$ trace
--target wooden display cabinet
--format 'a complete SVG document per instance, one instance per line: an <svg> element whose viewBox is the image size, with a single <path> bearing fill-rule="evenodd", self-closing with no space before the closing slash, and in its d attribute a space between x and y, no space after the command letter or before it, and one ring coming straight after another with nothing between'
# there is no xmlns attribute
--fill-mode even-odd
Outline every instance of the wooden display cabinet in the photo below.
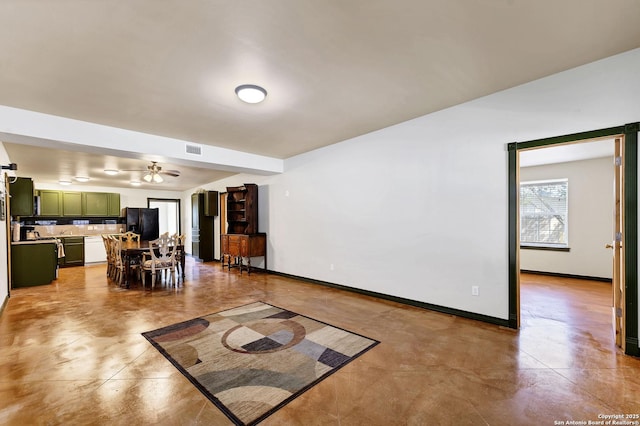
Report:
<svg viewBox="0 0 640 426"><path fill-rule="evenodd" d="M229 270L234 267L238 267L241 273L244 268L250 273L253 268L251 262L251 257L264 257L264 269L266 272L267 266L266 233L258 233L258 186L254 184L245 184L238 187L227 187L226 209L227 233L221 235L221 262L223 269L226 265Z"/></svg>
<svg viewBox="0 0 640 426"><path fill-rule="evenodd" d="M251 257L264 257L264 266L263 271L266 271L267 267L266 236L265 232L247 235L245 234L225 234L221 235L221 259L222 267L227 266L228 270L235 267L239 268L241 274L244 268L250 274L252 269L257 269L251 265Z"/></svg>
<svg viewBox="0 0 640 426"><path fill-rule="evenodd" d="M227 234L256 234L258 231L258 186L255 184L244 184L243 186L237 187L227 187L227 221L228 225Z"/></svg>

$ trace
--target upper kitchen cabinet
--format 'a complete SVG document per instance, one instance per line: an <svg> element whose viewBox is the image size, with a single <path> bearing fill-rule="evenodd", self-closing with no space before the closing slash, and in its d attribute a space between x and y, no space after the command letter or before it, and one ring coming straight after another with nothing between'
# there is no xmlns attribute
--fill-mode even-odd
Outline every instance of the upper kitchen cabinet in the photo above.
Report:
<svg viewBox="0 0 640 426"><path fill-rule="evenodd" d="M62 197L63 201L62 216L71 216L78 217L82 216L82 193L80 192L62 191Z"/></svg>
<svg viewBox="0 0 640 426"><path fill-rule="evenodd" d="M10 212L11 216L34 216L34 186L32 178L15 177L17 178L10 178Z"/></svg>
<svg viewBox="0 0 640 426"><path fill-rule="evenodd" d="M119 216L120 212L120 194L114 193L90 192L82 192L82 208L83 216L90 217L98 217Z"/></svg>
<svg viewBox="0 0 640 426"><path fill-rule="evenodd" d="M48 217L118 217L120 214L120 194L116 193L84 192L48 190L42 189L36 191L36 195L39 196L40 210L39 216Z"/></svg>
<svg viewBox="0 0 640 426"><path fill-rule="evenodd" d="M204 194L204 216L218 216L218 201L219 195L218 191L206 191Z"/></svg>
<svg viewBox="0 0 640 426"><path fill-rule="evenodd" d="M82 192L82 206L83 216L93 216L95 217L108 216L109 210L109 198L108 193L88 192Z"/></svg>
<svg viewBox="0 0 640 426"><path fill-rule="evenodd" d="M42 216L58 217L63 215L63 203L62 192L55 190L38 190L36 192L39 197L40 201L40 211L39 215Z"/></svg>
<svg viewBox="0 0 640 426"><path fill-rule="evenodd" d="M108 216L116 216L116 217L120 215L120 194L118 193L108 193Z"/></svg>

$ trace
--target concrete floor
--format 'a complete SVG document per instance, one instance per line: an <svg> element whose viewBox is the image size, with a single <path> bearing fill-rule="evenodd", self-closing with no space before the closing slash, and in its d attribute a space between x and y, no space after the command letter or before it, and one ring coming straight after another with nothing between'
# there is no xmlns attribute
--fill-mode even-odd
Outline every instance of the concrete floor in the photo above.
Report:
<svg viewBox="0 0 640 426"><path fill-rule="evenodd" d="M615 346L611 329L610 284L523 274L522 293L522 329L517 331L263 273L222 272L218 263L198 264L187 258L186 279L177 289L160 285L149 291L138 285L123 290L106 278L104 265L60 269L59 279L50 285L13 290L0 320L0 425L152 425L227 425L230 421L142 337L140 333L210 313L261 300L381 341L382 343L285 406L261 424L272 425L553 425L555 421L580 420L602 421L601 415L640 413L640 360L623 355Z"/></svg>

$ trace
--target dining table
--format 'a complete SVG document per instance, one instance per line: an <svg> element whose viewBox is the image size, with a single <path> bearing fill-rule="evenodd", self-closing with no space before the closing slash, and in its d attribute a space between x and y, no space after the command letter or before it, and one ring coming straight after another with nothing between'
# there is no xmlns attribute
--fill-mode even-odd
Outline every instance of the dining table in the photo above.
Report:
<svg viewBox="0 0 640 426"><path fill-rule="evenodd" d="M122 241L121 252L122 260L124 264L125 273L123 283L124 287L129 288L131 273L131 266L137 264L141 264L145 254L150 252L151 248L150 241L146 241ZM185 277L185 264L184 245L178 245L176 248L180 263L182 279Z"/></svg>

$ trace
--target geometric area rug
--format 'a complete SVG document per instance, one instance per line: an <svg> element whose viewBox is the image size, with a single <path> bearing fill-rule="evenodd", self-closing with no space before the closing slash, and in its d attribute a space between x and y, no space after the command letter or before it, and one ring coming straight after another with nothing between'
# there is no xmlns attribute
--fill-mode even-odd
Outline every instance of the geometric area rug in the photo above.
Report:
<svg viewBox="0 0 640 426"><path fill-rule="evenodd" d="M377 345L379 341L365 337L263 302L257 302L211 314L141 334L162 354L236 425L253 425L259 422L343 366Z"/></svg>

